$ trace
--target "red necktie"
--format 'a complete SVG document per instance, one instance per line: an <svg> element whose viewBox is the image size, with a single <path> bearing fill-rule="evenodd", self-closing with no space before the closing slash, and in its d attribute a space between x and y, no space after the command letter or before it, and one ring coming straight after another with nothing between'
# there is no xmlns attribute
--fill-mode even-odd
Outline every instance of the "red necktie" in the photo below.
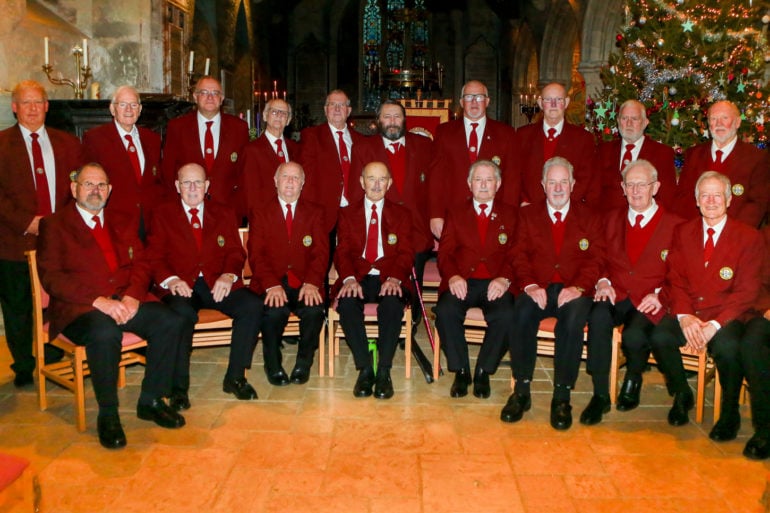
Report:
<svg viewBox="0 0 770 513"><path fill-rule="evenodd" d="M565 224L562 218L562 213L558 211L554 212L555 221L552 225L552 234L556 255L560 255L563 244L565 229ZM563 282L563 279L556 268L552 278L552 282L559 283Z"/></svg>
<svg viewBox="0 0 770 513"><path fill-rule="evenodd" d="M393 150L388 152L388 161L394 185L399 194L403 194L406 174L406 157L404 147L399 142L389 143Z"/></svg>
<svg viewBox="0 0 770 513"><path fill-rule="evenodd" d="M284 151L283 152L282 143L282 139L276 139L276 151L277 155L282 161L287 162L288 162L288 160Z"/></svg>
<svg viewBox="0 0 770 513"><path fill-rule="evenodd" d="M625 146L626 150L623 156L621 167L621 171L627 164L633 160L632 154L632 150L635 148L635 144L628 144Z"/></svg>
<svg viewBox="0 0 770 513"><path fill-rule="evenodd" d="M642 228L641 223L644 218L644 215L642 214L637 214L635 219L635 223L633 226L633 228L637 229L641 229Z"/></svg>
<svg viewBox="0 0 770 513"><path fill-rule="evenodd" d="M136 178L138 183L141 183L142 177L141 167L136 147L133 141L132 136L128 134L124 136L128 143L127 149L129 158L134 169Z"/></svg>
<svg viewBox="0 0 770 513"><path fill-rule="evenodd" d="M202 245L202 224L200 219L197 214L200 211L196 208L192 208L189 210L190 216L190 221L194 236L198 249L200 249Z"/></svg>
<svg viewBox="0 0 770 513"><path fill-rule="evenodd" d="M473 163L477 160L478 156L479 147L478 140L478 136L476 130L478 123L471 123L471 131L469 135L469 142L468 146L469 158L470 162Z"/></svg>
<svg viewBox="0 0 770 513"><path fill-rule="evenodd" d="M344 140L343 135L343 131L339 130L337 131L338 139L339 151L342 171L343 175L343 194L347 199L348 195L347 192L348 182L350 167L350 159L348 153L347 147Z"/></svg>
<svg viewBox="0 0 770 513"><path fill-rule="evenodd" d="M548 135L546 138L544 145L544 158L546 161L554 156L556 149L556 128L548 128Z"/></svg>
<svg viewBox="0 0 770 513"><path fill-rule="evenodd" d="M91 218L95 223L92 232L103 254L111 272L115 272L118 267L117 257L109 233L104 228L101 223L99 216L95 215Z"/></svg>
<svg viewBox="0 0 770 513"><path fill-rule="evenodd" d="M705 266L708 266L711 257L714 251L715 247L713 236L715 232L713 228L708 228L707 231L708 237L705 244L704 251L704 262Z"/></svg>
<svg viewBox="0 0 770 513"><path fill-rule="evenodd" d="M286 210L287 210L285 219L287 232L290 240L292 232L293 218L291 204L287 203L286 206ZM289 287L294 288L301 288L302 283L296 275L292 270L287 270L287 279ZM280 143L280 140L276 141Z"/></svg>
<svg viewBox="0 0 770 513"><path fill-rule="evenodd" d="M52 213L52 208L48 183L47 177L45 171L44 161L41 147L38 140L39 134L35 133L30 133L32 140L31 145L33 161L37 200L37 215L44 216Z"/></svg>
<svg viewBox="0 0 770 513"><path fill-rule="evenodd" d="M378 217L376 205L373 203L370 222L368 227L366 248L365 249L365 259L371 263L373 263L377 260L378 254L379 230Z"/></svg>
<svg viewBox="0 0 770 513"><path fill-rule="evenodd" d="M486 204L480 204L479 206L480 212L477 216L477 224L480 238L482 246L486 240L486 236L489 222L489 218L486 212L488 205Z"/></svg>
<svg viewBox="0 0 770 513"><path fill-rule="evenodd" d="M204 139L204 157L207 169L206 171L210 173L213 167L215 158L214 151L214 145L213 136L211 128L213 121L206 121L206 131Z"/></svg>
<svg viewBox="0 0 770 513"><path fill-rule="evenodd" d="M723 165L723 151L721 150L716 150L715 154L716 158L714 164L714 170L717 171L722 171Z"/></svg>

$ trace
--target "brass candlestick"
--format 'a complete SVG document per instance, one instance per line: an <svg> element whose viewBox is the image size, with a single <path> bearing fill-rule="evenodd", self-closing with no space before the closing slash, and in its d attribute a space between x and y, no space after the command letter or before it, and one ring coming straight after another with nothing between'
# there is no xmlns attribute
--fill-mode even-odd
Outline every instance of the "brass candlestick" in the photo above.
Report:
<svg viewBox="0 0 770 513"><path fill-rule="evenodd" d="M53 67L47 63L42 66L43 71L45 72L50 82L56 85L68 85L73 88L75 99L83 99L85 90L86 90L89 78L91 78L91 69L86 62L82 64L83 50L80 46L75 46L72 50L76 63L77 77L74 81L70 79L52 77Z"/></svg>

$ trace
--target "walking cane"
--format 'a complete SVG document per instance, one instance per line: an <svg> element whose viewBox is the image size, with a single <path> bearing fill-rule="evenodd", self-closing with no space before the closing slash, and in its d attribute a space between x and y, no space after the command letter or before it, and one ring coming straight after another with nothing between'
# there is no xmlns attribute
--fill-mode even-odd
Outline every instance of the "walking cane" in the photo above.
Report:
<svg viewBox="0 0 770 513"><path fill-rule="evenodd" d="M420 304L422 317L425 325L428 338L432 351L435 352L435 343L432 330L431 328L424 301L421 288L417 278L415 269L412 266L411 275ZM443 369L442 369L439 361L438 365L439 375L443 375ZM413 348L417 344L413 342Z"/></svg>

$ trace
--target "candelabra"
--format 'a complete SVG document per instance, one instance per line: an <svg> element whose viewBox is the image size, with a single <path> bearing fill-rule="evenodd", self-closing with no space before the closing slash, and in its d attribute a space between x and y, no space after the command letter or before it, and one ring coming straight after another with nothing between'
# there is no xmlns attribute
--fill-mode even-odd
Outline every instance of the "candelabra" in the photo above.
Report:
<svg viewBox="0 0 770 513"><path fill-rule="evenodd" d="M77 45L71 50L75 58L77 77L75 80L63 78L57 78L52 76L54 70L48 61L47 45L48 43L46 37L46 61L42 68L51 83L55 85L68 85L73 88L75 99L83 99L85 90L86 90L88 81L91 77L91 69L88 65L88 59L84 49Z"/></svg>
<svg viewBox="0 0 770 513"><path fill-rule="evenodd" d="M526 94L520 95L520 112L527 118L527 122L531 123L533 117L540 112L540 108L537 102L537 95L533 91L530 84L530 87Z"/></svg>

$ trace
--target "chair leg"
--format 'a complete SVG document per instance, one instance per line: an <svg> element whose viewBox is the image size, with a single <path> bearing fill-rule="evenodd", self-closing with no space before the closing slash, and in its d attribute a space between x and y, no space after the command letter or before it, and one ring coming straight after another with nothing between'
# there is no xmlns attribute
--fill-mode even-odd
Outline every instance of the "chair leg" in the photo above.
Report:
<svg viewBox="0 0 770 513"><path fill-rule="evenodd" d="M621 335L619 327L613 328L612 340L611 363L610 368L610 398L612 406L616 403L619 365L619 354L621 342Z"/></svg>
<svg viewBox="0 0 770 513"><path fill-rule="evenodd" d="M433 375L434 381L437 381L439 377L440 357L440 339L438 331L434 326L433 334L434 333L433 361Z"/></svg>
<svg viewBox="0 0 770 513"><path fill-rule="evenodd" d="M705 351L699 355L698 362L697 382L696 405L696 423L702 423L704 410L705 396L706 368L707 355Z"/></svg>
<svg viewBox="0 0 770 513"><path fill-rule="evenodd" d="M412 348L412 313L411 308L406 308L404 314L404 320L403 322L405 334L405 377L410 380L411 376Z"/></svg>
<svg viewBox="0 0 770 513"><path fill-rule="evenodd" d="M714 398L714 415L713 420L716 424L720 416L721 412L721 397L722 393L718 372L715 367L714 376L715 385Z"/></svg>
<svg viewBox="0 0 770 513"><path fill-rule="evenodd" d="M319 350L319 376L324 378L326 371L325 373L326 357L326 323L324 323L321 330L319 334L318 346Z"/></svg>
<svg viewBox="0 0 770 513"><path fill-rule="evenodd" d="M85 347L78 347L74 356L74 393L76 416L76 424L78 431L82 432L86 430L85 409L84 372Z"/></svg>

